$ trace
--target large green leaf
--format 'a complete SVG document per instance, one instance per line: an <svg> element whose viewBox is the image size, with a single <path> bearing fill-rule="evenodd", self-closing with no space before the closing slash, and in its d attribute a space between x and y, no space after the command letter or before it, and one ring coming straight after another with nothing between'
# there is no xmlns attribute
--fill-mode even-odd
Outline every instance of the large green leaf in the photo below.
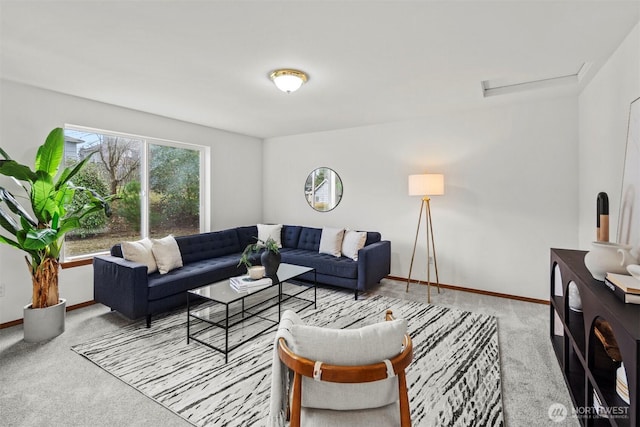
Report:
<svg viewBox="0 0 640 427"><path fill-rule="evenodd" d="M91 157L95 152L92 152L85 158L74 166L73 169L69 168L65 168L58 179L55 185L57 191L59 189L78 173L85 165L89 161Z"/></svg>
<svg viewBox="0 0 640 427"><path fill-rule="evenodd" d="M80 227L80 222L78 217L70 217L62 221L57 232L58 239L62 237L67 233L76 229Z"/></svg>
<svg viewBox="0 0 640 427"><path fill-rule="evenodd" d="M37 228L37 224L34 225L27 221L25 218L21 217L20 218L20 223L22 228L18 232L18 234L21 230L25 232L25 233L30 230L35 229Z"/></svg>
<svg viewBox="0 0 640 427"><path fill-rule="evenodd" d="M7 160L11 160L11 158L1 147L0 150L0 155L1 155Z"/></svg>
<svg viewBox="0 0 640 427"><path fill-rule="evenodd" d="M12 177L24 190L31 203L30 209L25 209L7 189L0 187L0 226L15 236L15 240L0 234L0 242L21 249L31 256L30 263L34 270L46 256L58 258L62 245L62 240L65 234L79 227L81 215L101 209L110 214L108 203L111 197L103 198L96 192L83 188L79 189L89 195L89 202L76 213L69 215L65 208L73 199L76 189L70 180L87 164L89 157L84 159L73 167L65 168L54 184L54 179L58 173L64 157L64 130L58 127L49 134L44 144L38 149L35 161L35 171L12 160L4 150L0 148L0 174ZM3 209L2 203L9 209Z"/></svg>
<svg viewBox="0 0 640 427"><path fill-rule="evenodd" d="M40 250L44 249L53 242L55 242L57 238L57 231L49 228L41 229L32 230L26 233L26 237L23 244L24 248L29 249L36 250Z"/></svg>
<svg viewBox="0 0 640 427"><path fill-rule="evenodd" d="M76 186L69 182L69 187L74 189L76 191L84 192L89 199L89 203L86 204L80 209L74 212L80 214L80 218L86 215L103 209L105 214L108 218L112 214L109 202L116 198L116 195L112 195L104 197L95 191L84 187Z"/></svg>
<svg viewBox="0 0 640 427"><path fill-rule="evenodd" d="M36 174L28 167L17 162L13 160L0 160L0 174L16 178L18 180L23 181L34 182L37 178Z"/></svg>
<svg viewBox="0 0 640 427"><path fill-rule="evenodd" d="M64 132L62 128L57 128L51 131L43 145L39 147L36 157L35 166L36 171L43 171L47 173L52 177L56 175L64 154Z"/></svg>
<svg viewBox="0 0 640 427"><path fill-rule="evenodd" d="M1 235L0 236L0 243L3 243L14 247L21 250L23 249L20 244L16 242Z"/></svg>
<svg viewBox="0 0 640 427"><path fill-rule="evenodd" d="M9 213L5 211L0 206L0 224L4 229L10 233L15 236L19 227L18 223L15 220Z"/></svg>
<svg viewBox="0 0 640 427"><path fill-rule="evenodd" d="M75 193L75 189L66 185L59 189L58 189L55 196L55 200L58 205L63 207L71 203L73 199Z"/></svg>
<svg viewBox="0 0 640 427"><path fill-rule="evenodd" d="M59 211L59 206L55 200L56 193L50 176L43 172L38 171L38 180L33 183L31 191L31 202L34 213L41 223L48 224L51 220L54 214Z"/></svg>
<svg viewBox="0 0 640 427"><path fill-rule="evenodd" d="M20 205L10 192L0 186L0 201L4 201L9 208L13 213L18 215L29 223L34 227L38 226L37 225L37 221L33 220L29 213Z"/></svg>
<svg viewBox="0 0 640 427"><path fill-rule="evenodd" d="M58 231L60 219L60 215L57 213L55 213L52 218L51 224L51 228Z"/></svg>

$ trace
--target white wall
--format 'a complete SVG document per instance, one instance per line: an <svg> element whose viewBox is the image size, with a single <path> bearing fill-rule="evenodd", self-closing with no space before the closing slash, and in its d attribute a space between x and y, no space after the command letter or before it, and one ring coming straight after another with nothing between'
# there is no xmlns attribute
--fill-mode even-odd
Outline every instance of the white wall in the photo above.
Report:
<svg viewBox="0 0 640 427"><path fill-rule="evenodd" d="M595 239L596 217L596 195L603 190L608 194L610 205L610 241L616 241L620 200L630 104L635 99L640 97L640 23L635 27L579 96L579 189L579 247L588 251L591 242Z"/></svg>
<svg viewBox="0 0 640 427"><path fill-rule="evenodd" d="M432 205L440 279L444 283L547 300L549 247L587 248L595 235L595 197L600 190L609 193L611 213L611 236L616 234L629 104L640 95L640 27L639 23L578 97L569 97L481 110L445 114L406 122L265 140L244 136L0 80L0 145L21 162L32 162L37 147L52 128L68 123L211 146L211 230L262 221L319 226L337 226L380 231L392 244L392 275L407 277L420 200L406 195L408 174L435 172L445 173L446 195L433 198ZM32 289L22 254L0 246L0 282L6 293L0 300L0 323L22 318L21 307L29 302ZM331 213L318 213L308 208L302 192L307 174L317 166L333 167L343 179L345 191L342 203ZM91 266L62 270L61 293L71 305L93 299ZM421 237L414 277L425 279L425 248ZM262 195L257 184L263 179Z"/></svg>
<svg viewBox="0 0 640 427"><path fill-rule="evenodd" d="M407 277L421 198L407 196L407 178L409 174L429 172L445 174L445 195L433 197L432 208L440 281L447 284L548 300L549 247L577 247L576 211L578 194L577 125L577 100L574 96L501 107L446 114L405 122L294 136L266 139L264 149L264 221L317 226L335 226L378 231L392 243L392 275ZM304 200L303 185L309 172L319 166L332 167L341 177L344 184L344 198L335 210L324 214L313 211ZM422 234L413 277L426 278L426 248Z"/></svg>
<svg viewBox="0 0 640 427"><path fill-rule="evenodd" d="M211 220L209 225L211 230L223 229L233 226L258 223L262 217L262 203L259 183L262 176L262 141L256 138L240 135L114 106L14 83L1 79L0 84L0 146L18 161L28 164L32 164L37 148L44 140L50 130L66 123L196 144L210 147L211 177ZM5 287L5 296L0 298L0 323L22 318L22 307L31 301L31 282L22 254L2 244L0 248L0 283ZM60 281L61 296L67 299L67 306L93 300L93 282L91 266L61 270Z"/></svg>

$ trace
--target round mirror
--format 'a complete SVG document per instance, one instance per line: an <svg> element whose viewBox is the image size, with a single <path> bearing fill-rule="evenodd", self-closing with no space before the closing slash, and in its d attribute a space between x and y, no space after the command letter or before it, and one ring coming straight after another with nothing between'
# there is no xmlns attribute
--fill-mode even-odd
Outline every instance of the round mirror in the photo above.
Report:
<svg viewBox="0 0 640 427"><path fill-rule="evenodd" d="M305 197L309 205L318 212L325 212L333 210L340 202L343 194L343 187L342 182L338 174L330 168L325 167L321 167L312 171L307 178L305 184Z"/></svg>

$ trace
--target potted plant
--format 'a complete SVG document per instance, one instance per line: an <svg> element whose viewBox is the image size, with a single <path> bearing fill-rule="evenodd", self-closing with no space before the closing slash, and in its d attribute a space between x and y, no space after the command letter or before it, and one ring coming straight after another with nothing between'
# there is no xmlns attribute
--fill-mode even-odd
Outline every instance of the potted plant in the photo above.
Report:
<svg viewBox="0 0 640 427"><path fill-rule="evenodd" d="M262 249L264 250L260 258L262 267L264 266L266 276L272 276L276 273L281 260L281 255L277 243L273 238L270 237L265 241L257 239L256 243L250 244L246 246L239 261L238 266L243 265L246 267L248 272L252 266L251 255L258 252Z"/></svg>
<svg viewBox="0 0 640 427"><path fill-rule="evenodd" d="M72 167L67 167L59 173L59 168L64 156L64 133L62 128L55 128L47 137L45 143L38 148L35 160L35 171L13 159L0 147L0 174L12 178L24 191L26 198L29 202L28 209L20 204L11 192L0 186L0 224L7 234L0 234L0 242L27 253L25 259L32 279L33 291L31 304L24 307L24 341L36 342L55 337L64 331L65 300L60 300L58 284L59 259L65 234L80 227L80 220L85 216L103 209L107 217L111 214L108 202L113 196L103 198L93 190L73 185L71 180L88 162L90 155ZM72 211L67 210L76 192L84 192L90 199L86 204Z"/></svg>

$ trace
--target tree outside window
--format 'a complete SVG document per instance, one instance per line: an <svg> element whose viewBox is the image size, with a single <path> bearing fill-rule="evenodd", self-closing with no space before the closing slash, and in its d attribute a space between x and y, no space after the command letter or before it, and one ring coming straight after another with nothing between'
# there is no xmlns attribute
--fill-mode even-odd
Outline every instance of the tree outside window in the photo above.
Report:
<svg viewBox="0 0 640 427"><path fill-rule="evenodd" d="M202 210L200 194L201 151L196 148L162 144L158 141L69 127L65 129L65 164L71 165L92 154L90 162L76 178L74 183L94 188L101 195L117 194L117 199L112 202L113 216L107 219L101 211L83 220L81 229L67 235L65 242L65 259L79 257L107 251L115 244L124 241L137 240L145 236L163 237L170 233L176 236L200 233L200 217ZM76 196L72 203L78 205L87 202Z"/></svg>

